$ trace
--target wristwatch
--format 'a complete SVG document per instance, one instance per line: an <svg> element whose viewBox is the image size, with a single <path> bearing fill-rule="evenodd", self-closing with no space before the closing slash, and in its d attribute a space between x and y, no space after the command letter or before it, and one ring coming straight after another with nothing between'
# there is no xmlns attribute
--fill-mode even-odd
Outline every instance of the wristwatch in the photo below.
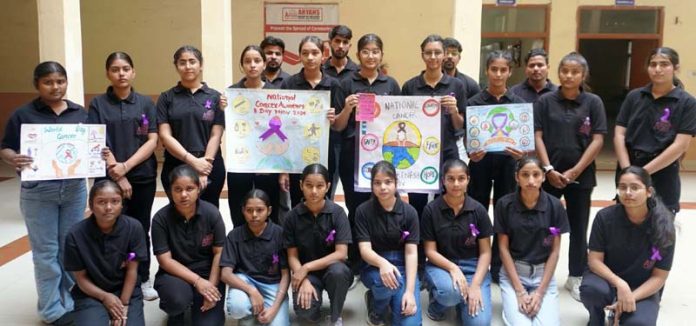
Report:
<svg viewBox="0 0 696 326"><path fill-rule="evenodd" d="M545 174L547 174L555 169L554 168L553 166L549 164L549 165L544 166L543 169Z"/></svg>

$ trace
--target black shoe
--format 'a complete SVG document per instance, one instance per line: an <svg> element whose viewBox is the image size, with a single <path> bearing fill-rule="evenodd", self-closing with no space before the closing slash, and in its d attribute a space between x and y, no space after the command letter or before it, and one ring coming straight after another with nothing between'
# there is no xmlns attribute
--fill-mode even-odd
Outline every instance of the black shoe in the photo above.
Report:
<svg viewBox="0 0 696 326"><path fill-rule="evenodd" d="M167 322L167 326L183 326L186 324L185 319L185 313L182 313L178 315L172 315L168 316Z"/></svg>
<svg viewBox="0 0 696 326"><path fill-rule="evenodd" d="M432 311L431 312L431 308L435 302L434 295L433 297L432 292L429 292L429 302L428 309L426 309L426 316L430 319L434 321L443 321L447 318L445 313L441 313L439 314Z"/></svg>
<svg viewBox="0 0 696 326"><path fill-rule="evenodd" d="M378 313L374 311L373 306L373 299L372 295L371 290L367 290L364 295L365 302L368 313L367 320L367 324L371 326L384 326L385 324L383 317L378 314Z"/></svg>

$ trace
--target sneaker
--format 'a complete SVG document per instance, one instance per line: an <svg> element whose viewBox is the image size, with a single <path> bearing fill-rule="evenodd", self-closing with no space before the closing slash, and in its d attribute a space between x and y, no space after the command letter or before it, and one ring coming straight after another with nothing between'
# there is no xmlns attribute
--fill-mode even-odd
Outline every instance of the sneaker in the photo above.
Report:
<svg viewBox="0 0 696 326"><path fill-rule="evenodd" d="M354 279L348 290L352 290L356 287L359 282L360 284L360 277L356 275L355 277L354 275Z"/></svg>
<svg viewBox="0 0 696 326"><path fill-rule="evenodd" d="M370 290L367 290L364 295L365 302L368 313L367 320L367 324L371 326L384 326L385 323L382 317L378 313L374 311L373 306L373 298Z"/></svg>
<svg viewBox="0 0 696 326"><path fill-rule="evenodd" d="M575 300L579 302L581 301L580 294L580 286L582 282L582 277L577 277L569 276L564 286L569 292L571 297Z"/></svg>
<svg viewBox="0 0 696 326"><path fill-rule="evenodd" d="M342 317L339 317L336 322L335 322L331 325L336 326L343 326L343 322Z"/></svg>
<svg viewBox="0 0 696 326"><path fill-rule="evenodd" d="M447 318L445 313L439 313L439 314L432 311L431 308L434 306L435 302L434 295L433 297L432 292L429 292L429 303L428 308L426 311L426 316L430 319L434 321L443 321Z"/></svg>
<svg viewBox="0 0 696 326"><path fill-rule="evenodd" d="M153 288L153 284L151 279L141 284L141 290L143 295L143 299L147 301L151 301L155 300L159 298L157 291Z"/></svg>

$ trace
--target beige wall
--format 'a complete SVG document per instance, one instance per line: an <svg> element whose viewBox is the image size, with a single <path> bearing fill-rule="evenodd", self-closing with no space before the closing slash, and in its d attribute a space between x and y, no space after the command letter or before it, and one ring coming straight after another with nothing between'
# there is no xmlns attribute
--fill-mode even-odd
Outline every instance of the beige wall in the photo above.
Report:
<svg viewBox="0 0 696 326"><path fill-rule="evenodd" d="M12 92L16 93L27 92L35 92L32 83L32 75L34 67L39 63L38 23L37 1L17 0L5 0L0 11L0 44L0 60L3 64L2 78L0 78L0 92Z"/></svg>
<svg viewBox="0 0 696 326"><path fill-rule="evenodd" d="M157 94L173 86L179 80L174 68L172 55L179 46L189 44L201 48L201 8L198 1L175 0L151 0L147 1L135 0L103 1L81 1L85 94L103 93L108 84L105 75L105 59L113 51L124 51L129 53L134 61L137 73L135 86L139 92L146 94Z"/></svg>

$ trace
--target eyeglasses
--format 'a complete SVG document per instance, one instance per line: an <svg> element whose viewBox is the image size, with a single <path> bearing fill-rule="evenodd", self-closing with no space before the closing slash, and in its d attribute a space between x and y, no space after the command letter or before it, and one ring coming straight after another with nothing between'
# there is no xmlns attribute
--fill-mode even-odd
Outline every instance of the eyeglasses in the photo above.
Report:
<svg viewBox="0 0 696 326"><path fill-rule="evenodd" d="M625 194L629 192L633 193L637 193L641 191L646 189L646 188L640 185L636 184L624 185L626 184L620 184L616 189L617 193L621 194Z"/></svg>
<svg viewBox="0 0 696 326"><path fill-rule="evenodd" d="M425 51L421 53L426 57L439 57L443 55L443 52L439 50L428 50L430 51Z"/></svg>

